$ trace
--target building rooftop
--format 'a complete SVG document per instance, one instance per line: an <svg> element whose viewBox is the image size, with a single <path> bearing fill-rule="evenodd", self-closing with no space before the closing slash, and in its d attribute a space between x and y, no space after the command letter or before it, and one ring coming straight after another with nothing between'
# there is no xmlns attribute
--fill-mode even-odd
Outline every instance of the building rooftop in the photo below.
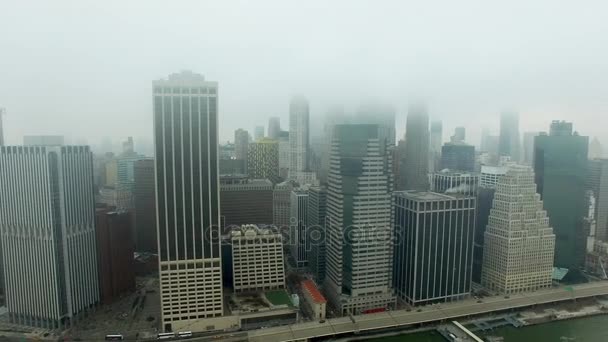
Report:
<svg viewBox="0 0 608 342"><path fill-rule="evenodd" d="M315 284L312 280L308 279L303 281L302 280L301 286L302 284L302 288L310 294L312 298L315 303L326 303L327 301L324 297L320 292Z"/></svg>
<svg viewBox="0 0 608 342"><path fill-rule="evenodd" d="M440 193L425 191L409 190L404 191L400 191L394 193L396 195L416 200L421 201L429 201L452 200L460 198L467 196L460 195L456 193L448 195L449 194L444 194Z"/></svg>

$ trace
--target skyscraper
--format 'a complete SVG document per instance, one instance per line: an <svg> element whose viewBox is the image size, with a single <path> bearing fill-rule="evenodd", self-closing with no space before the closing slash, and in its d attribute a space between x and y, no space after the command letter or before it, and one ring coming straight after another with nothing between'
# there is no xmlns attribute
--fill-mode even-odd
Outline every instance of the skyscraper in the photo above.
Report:
<svg viewBox="0 0 608 342"><path fill-rule="evenodd" d="M222 176L220 180L220 204L223 227L238 226L245 224L271 224L273 219L273 183L267 179L250 179L245 176L239 175L237 176Z"/></svg>
<svg viewBox="0 0 608 342"><path fill-rule="evenodd" d="M462 142L451 142L443 145L441 155L441 170L446 169L471 172L475 171L475 147Z"/></svg>
<svg viewBox="0 0 608 342"><path fill-rule="evenodd" d="M249 141L249 134L246 130L240 129L235 130L235 159L240 160L247 160L248 147Z"/></svg>
<svg viewBox="0 0 608 342"><path fill-rule="evenodd" d="M219 231L220 221L218 159L218 118L217 107L218 87L216 82L206 81L202 75L185 71L153 82L156 192L159 268L162 329L167 332L189 327L198 320L207 319L207 330L215 330L222 321L211 319L223 315L222 276Z"/></svg>
<svg viewBox="0 0 608 342"><path fill-rule="evenodd" d="M0 108L0 146L3 146L4 144L4 139L3 122L4 108Z"/></svg>
<svg viewBox="0 0 608 342"><path fill-rule="evenodd" d="M264 126L256 126L254 130L254 142L256 142L261 139L264 138Z"/></svg>
<svg viewBox="0 0 608 342"><path fill-rule="evenodd" d="M519 115L515 112L503 112L500 117L500 125L499 148L499 156L510 156L512 161L519 162L520 156L520 145L519 122Z"/></svg>
<svg viewBox="0 0 608 342"><path fill-rule="evenodd" d="M279 183L279 146L277 141L267 138L262 138L253 143L249 144L247 163L248 167L247 169L249 177L253 179L268 179L274 184Z"/></svg>
<svg viewBox="0 0 608 342"><path fill-rule="evenodd" d="M594 137L591 141L589 147L589 158L591 159L595 159L604 158L604 153L602 145L597 137Z"/></svg>
<svg viewBox="0 0 608 342"><path fill-rule="evenodd" d="M149 252L156 253L158 245L157 237L156 218L154 166L154 159L142 159L135 161L134 167L134 192L133 190L135 217L135 241L136 251L141 252Z"/></svg>
<svg viewBox="0 0 608 342"><path fill-rule="evenodd" d="M309 244L307 227L308 229L308 202L309 198L307 189L294 189L290 195L290 238L288 242L290 246L291 255L295 263L295 267L300 268L308 265L308 258Z"/></svg>
<svg viewBox="0 0 608 342"><path fill-rule="evenodd" d="M471 281L473 246L473 236L475 228L475 198L456 194L450 195L430 192L404 191L394 193L394 222L396 235L393 279L395 291L400 298L411 305L417 305L461 299L469 295L471 290Z"/></svg>
<svg viewBox="0 0 608 342"><path fill-rule="evenodd" d="M588 137L580 136L572 131L572 123L553 121L551 125L550 134L543 133L535 138L534 165L535 181L547 212L556 237L555 260L555 265L573 270L581 266L584 260L585 246L585 237L582 231L583 219L586 215L587 207L585 199L585 181L587 169Z"/></svg>
<svg viewBox="0 0 608 342"><path fill-rule="evenodd" d="M442 143L443 143L442 122L440 121L431 121L430 136L430 144L429 148L430 152L429 163L429 172L440 171L440 163ZM396 163L396 160L393 162Z"/></svg>
<svg viewBox="0 0 608 342"><path fill-rule="evenodd" d="M527 166L512 165L504 176L499 178L488 225L485 234L485 243L482 270L481 284L492 291L507 294L530 291L551 287L555 244L555 237L539 194L537 194L533 171Z"/></svg>
<svg viewBox="0 0 608 342"><path fill-rule="evenodd" d="M273 192L273 224L277 226L282 232L286 231L289 227L290 223L290 209L291 193L293 189L296 185L293 181L285 181L276 185L275 186Z"/></svg>
<svg viewBox="0 0 608 342"><path fill-rule="evenodd" d="M526 165L531 166L533 165L534 145L534 138L540 133L536 132L524 132L523 139L523 163Z"/></svg>
<svg viewBox="0 0 608 342"><path fill-rule="evenodd" d="M391 220L391 193L392 189L391 154L386 145L379 142L378 125L337 125L334 130L328 186L327 207L327 272L325 282L325 288L333 305L343 314L355 314L385 309L394 304L395 300L392 292L392 245L389 243L392 235Z"/></svg>
<svg viewBox="0 0 608 342"><path fill-rule="evenodd" d="M453 143L464 143L466 138L466 131L465 127L456 127L453 136L451 136L450 141Z"/></svg>
<svg viewBox="0 0 608 342"><path fill-rule="evenodd" d="M309 163L308 157L309 151L309 105L306 98L300 96L292 98L289 109L290 113L289 126L290 156L289 179L297 179L300 172L308 171Z"/></svg>
<svg viewBox="0 0 608 342"><path fill-rule="evenodd" d="M589 161L587 181L587 188L592 191L595 199L595 210L594 217L596 224L595 238L608 243L608 159L594 159Z"/></svg>
<svg viewBox="0 0 608 342"><path fill-rule="evenodd" d="M405 166L402 171L404 175L404 190L416 190L423 191L427 189L428 185L428 167L429 145L429 120L426 107L420 105L415 106L411 106L408 113L406 127L406 145Z"/></svg>
<svg viewBox="0 0 608 342"><path fill-rule="evenodd" d="M324 187L311 187L308 191L308 234L310 249L308 256L308 264L311 272L317 284L323 284L326 272L326 245L325 241L326 231L327 197L327 189Z"/></svg>
<svg viewBox="0 0 608 342"><path fill-rule="evenodd" d="M287 179L289 174L290 158L290 152L289 131L280 131L278 139L279 149L279 175L282 180Z"/></svg>
<svg viewBox="0 0 608 342"><path fill-rule="evenodd" d="M93 169L92 154L87 146L2 146L0 151L0 234L2 241L2 256L6 290L6 304L11 322L48 329L59 329L69 326L78 315L94 307L99 301L99 292L95 229L95 209L93 189Z"/></svg>
<svg viewBox="0 0 608 342"><path fill-rule="evenodd" d="M268 127L268 137L271 139L277 140L279 139L279 135L281 131L280 124L280 118L278 117L271 117L269 118Z"/></svg>

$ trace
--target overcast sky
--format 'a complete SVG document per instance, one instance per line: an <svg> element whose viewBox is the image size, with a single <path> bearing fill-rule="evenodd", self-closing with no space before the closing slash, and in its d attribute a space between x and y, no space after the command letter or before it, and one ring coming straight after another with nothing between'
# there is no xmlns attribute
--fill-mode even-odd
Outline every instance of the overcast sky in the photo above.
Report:
<svg viewBox="0 0 608 342"><path fill-rule="evenodd" d="M603 1L379 1L322 1L130 0L113 1L57 0L48 1L0 0L0 107L6 107L5 134L8 143L21 143L23 134L63 134L72 142L87 142L95 146L107 136L118 142L130 134L143 144L152 142L151 81L186 68L205 75L207 79L219 82L221 141L232 139L234 129L241 127L251 131L255 125L266 125L269 116L280 116L283 129L288 128L288 101L293 94L302 94L309 98L313 120L319 120L332 105L343 105L351 109L368 100L390 101L397 110L397 132L400 137L404 132L407 103L420 99L427 101L432 119L444 120L444 139L448 139L454 126L466 125L469 142L478 144L482 125L498 131L498 113L505 108L514 108L521 114L521 131L547 130L551 119L570 120L581 134L598 137L608 147L608 5Z"/></svg>

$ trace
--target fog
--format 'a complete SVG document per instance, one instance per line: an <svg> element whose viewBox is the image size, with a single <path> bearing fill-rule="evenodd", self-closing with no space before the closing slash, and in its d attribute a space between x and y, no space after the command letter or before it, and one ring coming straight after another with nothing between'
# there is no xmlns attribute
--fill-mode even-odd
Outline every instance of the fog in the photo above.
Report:
<svg viewBox="0 0 608 342"><path fill-rule="evenodd" d="M233 130L242 127L252 132L255 125L266 125L269 117L280 116L282 129L288 128L288 103L291 95L302 94L309 98L313 125L320 125L323 116L331 107L344 106L348 112L371 100L389 103L397 109L397 136L403 136L408 102L423 100L428 104L431 120L444 120L444 139L448 139L456 125L467 127L467 142L478 144L482 126L498 132L498 114L506 107L520 112L520 132L546 130L552 119L570 120L581 134L598 137L607 146L608 104L608 5L602 1L414 1L168 1L136 0L123 1L1 1L0 6L0 107L7 108L4 120L5 139L11 144L21 143L23 134L65 134L67 142L97 145L108 138L116 143L132 135L143 149L152 141L151 81L185 69L204 74L207 79L219 82L220 140L233 140Z"/></svg>

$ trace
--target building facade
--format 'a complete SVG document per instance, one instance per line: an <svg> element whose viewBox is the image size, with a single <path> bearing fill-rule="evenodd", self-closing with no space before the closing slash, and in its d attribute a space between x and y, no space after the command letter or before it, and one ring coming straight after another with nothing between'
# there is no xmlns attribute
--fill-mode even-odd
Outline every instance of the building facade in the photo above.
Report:
<svg viewBox="0 0 608 342"><path fill-rule="evenodd" d="M447 170L440 171L429 174L430 189L432 192L452 194L457 193L472 197L476 197L479 185L479 174L474 173L462 172Z"/></svg>
<svg viewBox="0 0 608 342"><path fill-rule="evenodd" d="M327 203L327 191L326 187L320 186L318 187L312 187L308 189L308 229L309 233L307 237L310 239L309 244L310 248L308 256L308 266L317 284L323 284L325 279L326 269L326 225Z"/></svg>
<svg viewBox="0 0 608 342"><path fill-rule="evenodd" d="M499 156L509 156L513 162L519 162L520 158L520 148L519 119L518 113L514 112L502 112L500 118L500 131L498 147Z"/></svg>
<svg viewBox="0 0 608 342"><path fill-rule="evenodd" d="M406 151L405 156L405 164L402 170L403 174L403 189L398 190L414 190L425 191L428 187L428 169L429 147L429 120L426 107L422 106L412 106L409 110L407 118L406 128L405 147Z"/></svg>
<svg viewBox="0 0 608 342"><path fill-rule="evenodd" d="M244 176L222 176L220 180L220 198L222 223L222 227L239 226L246 224L271 224L273 221L273 183L266 179L250 179Z"/></svg>
<svg viewBox="0 0 608 342"><path fill-rule="evenodd" d="M206 81L202 75L186 71L178 74L172 74L166 79L153 82L154 124L157 222L161 311L162 330L167 331L179 330L197 320L221 317L223 313L222 275L219 232L220 223L218 157L218 87L216 82ZM215 329L214 324L208 324L209 330Z"/></svg>
<svg viewBox="0 0 608 342"><path fill-rule="evenodd" d="M285 231L289 230L291 214L290 210L291 206L291 193L296 185L293 181L285 181L276 185L275 186L273 192L273 222L281 231Z"/></svg>
<svg viewBox="0 0 608 342"><path fill-rule="evenodd" d="M240 160L247 160L248 154L249 135L248 131L241 129L237 129L235 132L235 149L234 153L235 155L235 159Z"/></svg>
<svg viewBox="0 0 608 342"><path fill-rule="evenodd" d="M440 171L441 155L441 151L443 142L442 121L431 121L430 136L430 141L429 150L430 154L429 159L429 172L433 172Z"/></svg>
<svg viewBox="0 0 608 342"><path fill-rule="evenodd" d="M289 127L290 156L289 177L291 179L297 179L297 173L304 171L308 171L309 163L309 106L308 101L306 98L299 96L291 99L289 111L290 112Z"/></svg>
<svg viewBox="0 0 608 342"><path fill-rule="evenodd" d="M92 154L87 146L2 146L0 150L0 232L2 243L2 257L6 291L6 305L10 322L48 329L61 329L70 326L78 316L94 307L99 301L99 291L95 231L95 206L93 192L93 169Z"/></svg>
<svg viewBox="0 0 608 342"><path fill-rule="evenodd" d="M247 169L249 177L253 179L268 179L274 184L279 183L279 146L276 140L266 138L262 138L253 143L249 144L247 163Z"/></svg>
<svg viewBox="0 0 608 342"><path fill-rule="evenodd" d="M134 189L133 193L135 216L135 249L139 252L145 252L156 253L158 244L157 240L155 187L154 168L154 159L142 159L135 162L134 169Z"/></svg>
<svg viewBox="0 0 608 342"><path fill-rule="evenodd" d="M405 191L394 193L394 220L396 240L393 279L396 293L401 300L411 305L425 305L431 303L457 300L469 296L471 289L471 282L473 247L475 224L475 198L456 194L452 195L429 192Z"/></svg>
<svg viewBox="0 0 608 342"><path fill-rule="evenodd" d="M384 310L394 305L395 299L392 288L392 262L393 250L390 241L392 235L391 220L392 164L391 154L386 145L379 142L377 125L337 125L334 130L334 138L332 146L327 201L327 270L324 288L333 305L342 315L355 314Z"/></svg>
<svg viewBox="0 0 608 342"><path fill-rule="evenodd" d="M268 123L268 136L269 138L274 140L278 140L280 135L281 130L280 125L280 118L278 117L270 117Z"/></svg>
<svg viewBox="0 0 608 342"><path fill-rule="evenodd" d="M453 143L447 143L442 146L441 155L441 170L445 169L462 171L475 172L475 147L461 142L456 143L452 142Z"/></svg>
<svg viewBox="0 0 608 342"><path fill-rule="evenodd" d="M264 128L264 126L255 126L254 131L254 142L256 142L261 139L265 137Z"/></svg>
<svg viewBox="0 0 608 342"><path fill-rule="evenodd" d="M530 167L513 165L498 182L491 212L487 228L485 232L485 240L481 282L482 286L502 294L508 294L531 291L551 287L555 244L555 237L539 194L537 194L533 171Z"/></svg>
<svg viewBox="0 0 608 342"><path fill-rule="evenodd" d="M298 268L306 267L308 264L308 253L310 248L308 238L308 205L309 195L307 189L294 189L290 195L290 238L288 242L290 249L292 258L294 262L294 266Z"/></svg>
<svg viewBox="0 0 608 342"><path fill-rule="evenodd" d="M289 175L290 159L290 152L289 131L280 131L278 140L279 148L279 175L282 180L287 180Z"/></svg>
<svg viewBox="0 0 608 342"><path fill-rule="evenodd" d="M596 228L595 237L600 240L605 242L608 241L608 159L592 159L594 160L589 160L588 165L587 188L594 194L596 205L595 216Z"/></svg>

